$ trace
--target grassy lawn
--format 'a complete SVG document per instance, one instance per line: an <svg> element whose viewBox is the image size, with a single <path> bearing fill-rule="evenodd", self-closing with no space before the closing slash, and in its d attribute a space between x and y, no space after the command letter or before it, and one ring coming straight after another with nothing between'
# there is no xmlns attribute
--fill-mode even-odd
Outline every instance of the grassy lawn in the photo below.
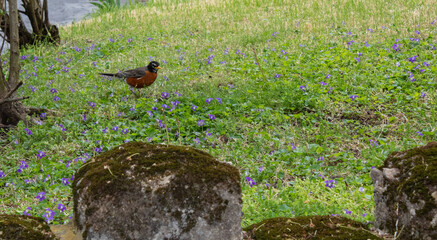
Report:
<svg viewBox="0 0 437 240"><path fill-rule="evenodd" d="M437 140L437 90L436 24L437 11L432 0L413 1L409 0L388 1L368 0L315 1L211 0L157 0L94 17L60 29L63 43L59 46L40 45L21 51L22 79L25 83L18 91L18 96L30 96L24 105L48 109L31 117L29 126L22 125L0 137L0 213L28 214L45 217L50 223L63 224L72 216L71 182L77 169L91 158L127 141L142 141L160 144L189 145L203 150L223 161L231 162L240 170L243 195L243 227L269 217L333 214L339 214L364 222L373 220L373 188L369 173L371 168L380 165L389 153L422 145ZM103 78L98 73L113 72L147 65L150 60L160 61L162 67L157 80L152 86L141 91L142 97L136 98L122 80Z"/></svg>

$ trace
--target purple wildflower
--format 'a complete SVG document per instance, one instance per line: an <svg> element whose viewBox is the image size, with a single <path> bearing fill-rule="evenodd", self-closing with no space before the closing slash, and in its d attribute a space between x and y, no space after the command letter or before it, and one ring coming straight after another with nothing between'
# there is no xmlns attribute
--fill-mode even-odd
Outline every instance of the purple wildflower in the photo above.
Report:
<svg viewBox="0 0 437 240"><path fill-rule="evenodd" d="M415 132L422 137L423 137L423 133L419 131Z"/></svg>
<svg viewBox="0 0 437 240"><path fill-rule="evenodd" d="M198 107L194 105L192 105L191 110L196 111Z"/></svg>
<svg viewBox="0 0 437 240"><path fill-rule="evenodd" d="M206 101L206 103L210 104L212 102L213 98L208 98L204 101Z"/></svg>
<svg viewBox="0 0 437 240"><path fill-rule="evenodd" d="M200 126L204 126L205 123L203 119L202 119L198 121L197 125Z"/></svg>
<svg viewBox="0 0 437 240"><path fill-rule="evenodd" d="M399 51L400 50L400 46L402 45L398 44L394 44L392 48L394 51Z"/></svg>
<svg viewBox="0 0 437 240"><path fill-rule="evenodd" d="M55 96L53 100L53 101L57 101L61 99L57 96Z"/></svg>
<svg viewBox="0 0 437 240"><path fill-rule="evenodd" d="M71 182L69 182L69 178L62 178L62 183L65 187L66 186Z"/></svg>
<svg viewBox="0 0 437 240"><path fill-rule="evenodd" d="M352 98L350 99L354 100L359 97L357 96L359 95L354 94L356 95L352 95L348 98Z"/></svg>
<svg viewBox="0 0 437 240"><path fill-rule="evenodd" d="M415 80L414 76L412 72L409 72L409 77L411 82L414 82Z"/></svg>
<svg viewBox="0 0 437 240"><path fill-rule="evenodd" d="M23 215L30 216L31 216L31 214L27 212L31 210L31 207L28 207L24 210Z"/></svg>
<svg viewBox="0 0 437 240"><path fill-rule="evenodd" d="M0 170L0 178L6 177L5 176L4 172Z"/></svg>
<svg viewBox="0 0 437 240"><path fill-rule="evenodd" d="M326 180L325 182L325 186L329 188L333 188L336 183L337 185L337 181L335 180Z"/></svg>
<svg viewBox="0 0 437 240"><path fill-rule="evenodd" d="M214 114L208 114L208 115L211 120L215 120L216 118Z"/></svg>
<svg viewBox="0 0 437 240"><path fill-rule="evenodd" d="M415 62L418 56L417 55L409 58L408 57L408 61L412 62L411 63Z"/></svg>
<svg viewBox="0 0 437 240"><path fill-rule="evenodd" d="M28 135L32 135L33 134L32 131L27 128L24 129Z"/></svg>
<svg viewBox="0 0 437 240"><path fill-rule="evenodd" d="M167 99L169 97L169 93L165 92L162 92L161 96L165 99Z"/></svg>
<svg viewBox="0 0 437 240"><path fill-rule="evenodd" d="M47 155L43 152L41 150L40 152L39 150L37 156L40 160L41 159Z"/></svg>
<svg viewBox="0 0 437 240"><path fill-rule="evenodd" d="M24 161L19 161L21 162L20 169L24 169L28 168L28 166L26 162Z"/></svg>
<svg viewBox="0 0 437 240"><path fill-rule="evenodd" d="M47 208L45 214L43 214L43 216L46 220L48 222L53 220L54 218L55 212L53 211L49 208Z"/></svg>
<svg viewBox="0 0 437 240"><path fill-rule="evenodd" d="M156 119L156 120L158 123L160 128L162 129L166 127L165 124L164 125L160 119Z"/></svg>
<svg viewBox="0 0 437 240"><path fill-rule="evenodd" d="M60 210L62 212L66 210L66 208L63 204L59 203L61 204L58 204L58 210Z"/></svg>
<svg viewBox="0 0 437 240"><path fill-rule="evenodd" d="M175 107L177 107L180 103L180 101L176 101L178 100L174 101L171 101L171 104Z"/></svg>
<svg viewBox="0 0 437 240"><path fill-rule="evenodd" d="M246 177L246 181L247 180L250 187L252 188L253 186L257 184L254 180L249 177Z"/></svg>
<svg viewBox="0 0 437 240"><path fill-rule="evenodd" d="M43 201L45 198L45 192L41 192L37 194L36 198L40 200L38 201Z"/></svg>

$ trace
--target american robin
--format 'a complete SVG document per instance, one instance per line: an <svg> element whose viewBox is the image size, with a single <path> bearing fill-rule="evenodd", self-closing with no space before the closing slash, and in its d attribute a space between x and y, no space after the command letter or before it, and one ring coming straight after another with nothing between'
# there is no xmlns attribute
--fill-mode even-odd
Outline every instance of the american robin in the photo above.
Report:
<svg viewBox="0 0 437 240"><path fill-rule="evenodd" d="M154 83L157 77L157 73L160 68L161 70L160 64L159 63L155 61L151 61L146 67L142 67L121 72L113 74L114 73L99 73L102 75L107 76L111 76L119 78L124 78L127 84L135 88L143 88L149 86Z"/></svg>

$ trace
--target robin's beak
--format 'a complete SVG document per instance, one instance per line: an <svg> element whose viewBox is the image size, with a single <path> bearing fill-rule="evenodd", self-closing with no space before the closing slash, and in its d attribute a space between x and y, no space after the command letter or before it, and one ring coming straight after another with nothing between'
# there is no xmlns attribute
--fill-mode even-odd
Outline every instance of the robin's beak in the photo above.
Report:
<svg viewBox="0 0 437 240"><path fill-rule="evenodd" d="M157 67L155 68L157 69L161 69L161 67L159 66Z"/></svg>

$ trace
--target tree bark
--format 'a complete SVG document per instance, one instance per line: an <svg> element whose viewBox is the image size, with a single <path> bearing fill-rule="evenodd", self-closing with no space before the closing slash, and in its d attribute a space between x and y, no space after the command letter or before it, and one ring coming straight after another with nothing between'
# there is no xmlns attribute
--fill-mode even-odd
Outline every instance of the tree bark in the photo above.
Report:
<svg viewBox="0 0 437 240"><path fill-rule="evenodd" d="M23 82L19 82L19 73L20 69L19 60L19 24L18 15L17 0L9 0L9 16L10 56L9 77L7 82L2 71L0 75L0 125L8 127L17 125L19 121L23 120L26 124L26 113L27 109L21 103L16 96L16 91Z"/></svg>
<svg viewBox="0 0 437 240"><path fill-rule="evenodd" d="M29 32L25 26L20 14L18 17L18 25L20 41L20 47L30 44L31 45L35 44L39 42L46 41L57 44L61 41L60 40L59 31L56 25L51 25L49 21L48 15L48 11L47 0L43 0L43 4L41 6L40 0L22 0L22 5L25 10L21 12L29 18L33 32ZM7 41L10 42L10 36L6 30L10 24L9 15L5 10L3 4L1 4L1 9L4 13L2 19L0 27L6 34ZM0 0L1 3L6 0ZM7 1L11 2L10 0Z"/></svg>

